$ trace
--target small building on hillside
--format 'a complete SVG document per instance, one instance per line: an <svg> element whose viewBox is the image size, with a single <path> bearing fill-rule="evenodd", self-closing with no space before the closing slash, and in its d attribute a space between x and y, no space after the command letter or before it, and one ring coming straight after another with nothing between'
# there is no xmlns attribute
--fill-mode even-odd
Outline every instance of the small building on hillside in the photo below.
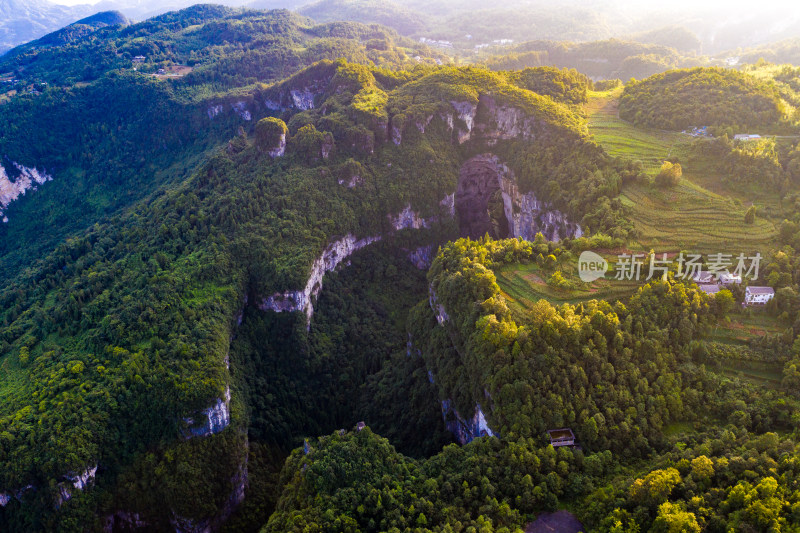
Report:
<svg viewBox="0 0 800 533"><path fill-rule="evenodd" d="M133 63L142 63L146 60L145 56L139 55L138 55L133 58Z"/></svg>
<svg viewBox="0 0 800 533"><path fill-rule="evenodd" d="M756 141L761 139L761 136L757 134L735 134L733 140L736 141Z"/></svg>
<svg viewBox="0 0 800 533"><path fill-rule="evenodd" d="M751 287L747 287L745 291L745 299L744 301L746 305L761 305L765 304L773 298L775 294L774 289L770 287L756 286Z"/></svg>
<svg viewBox="0 0 800 533"><path fill-rule="evenodd" d="M560 429L552 429L547 432L549 436L551 445L554 447L567 446L575 446L575 436L570 428L562 428Z"/></svg>
<svg viewBox="0 0 800 533"><path fill-rule="evenodd" d="M714 283L714 276L711 272L707 271L700 270L694 275L693 281L698 284L709 284Z"/></svg>
<svg viewBox="0 0 800 533"><path fill-rule="evenodd" d="M742 283L742 279L741 275L739 275L728 273L722 273L719 280L723 285L740 284Z"/></svg>
<svg viewBox="0 0 800 533"><path fill-rule="evenodd" d="M720 289L719 285L711 283L702 283L697 285L701 290L707 294L712 295L718 293Z"/></svg>

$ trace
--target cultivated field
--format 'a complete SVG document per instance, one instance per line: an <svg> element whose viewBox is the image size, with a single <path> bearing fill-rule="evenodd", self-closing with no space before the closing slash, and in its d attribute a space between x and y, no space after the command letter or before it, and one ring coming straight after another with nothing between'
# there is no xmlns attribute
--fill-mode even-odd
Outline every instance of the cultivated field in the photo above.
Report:
<svg viewBox="0 0 800 533"><path fill-rule="evenodd" d="M773 246L772 242L776 233L776 220L758 217L754 225L745 225L743 219L748 206L754 201L759 205L769 201L770 212L775 212L775 195L761 191L748 202L748 191L730 191L721 182L720 177L709 174L706 165L698 165L697 169L684 165L684 174L680 184L675 188L663 189L648 183L627 184L623 189L622 201L631 208L632 219L639 233L637 245L644 250L653 249L657 252L673 252L681 250L700 253L726 252L731 253L760 251L764 256ZM637 128L617 117L617 100L621 89L609 92L592 93L588 107L590 133L610 154L642 161L650 175L655 175L666 157L676 157L682 161L686 160L692 137L681 133Z"/></svg>
<svg viewBox="0 0 800 533"><path fill-rule="evenodd" d="M610 279L601 279L589 284L584 283L577 277L577 262L563 265L562 276L573 286L569 288L557 288L546 283L552 272L541 269L538 265L520 263L502 266L495 271L497 282L510 306L519 311L529 310L538 299L544 299L554 304L570 303L574 304L595 299L602 299L613 301L631 296L642 283L634 281L618 281ZM614 267L612 263L606 277L612 278ZM609 257L609 263L617 257Z"/></svg>

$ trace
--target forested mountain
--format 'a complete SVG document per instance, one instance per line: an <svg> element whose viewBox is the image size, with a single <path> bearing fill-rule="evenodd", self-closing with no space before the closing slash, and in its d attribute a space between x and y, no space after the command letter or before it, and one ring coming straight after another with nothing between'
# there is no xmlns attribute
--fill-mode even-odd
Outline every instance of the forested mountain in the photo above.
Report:
<svg viewBox="0 0 800 533"><path fill-rule="evenodd" d="M800 348L800 159L797 67L760 63L738 70L706 67L691 33L672 27L631 37L652 41L533 41L469 51L417 38L444 20L454 39L468 24L482 40L515 16L554 39L607 38L606 20L574 5L557 13L534 4L519 15L505 7L474 14L437 12L434 4L323 1L294 12L201 4L136 23L115 12L100 13L25 44L0 59L0 531L278 531L523 532L552 519L593 531L791 531L799 527ZM644 270L698 249L763 258L762 269L724 285L699 285L673 264L648 279L625 277L626 257ZM589 282L575 272L587 250L611 273ZM750 288L775 297L761 306L748 301ZM765 138L732 138L743 130Z"/></svg>
<svg viewBox="0 0 800 533"><path fill-rule="evenodd" d="M654 76L639 83L628 85L620 102L620 116L636 124L673 130L706 126L732 126L737 131L774 127L785 117L786 109L777 90L765 82L749 75L719 68L697 68L669 72Z"/></svg>
<svg viewBox="0 0 800 533"><path fill-rule="evenodd" d="M560 41L529 41L512 47L508 53L495 55L486 60L486 65L494 70L517 69L540 66L555 66L563 68L574 68L595 79L618 79L627 80L631 78L641 79L671 69L702 65L708 62L708 58L684 54L671 47L660 45L614 39L579 43Z"/></svg>
<svg viewBox="0 0 800 533"><path fill-rule="evenodd" d="M396 67L418 65L412 57L421 55L433 64L427 48L403 39L390 30L351 23L338 23L314 26L309 20L282 10L267 13L206 6L193 8L127 27L108 27L89 34L74 34L66 44L57 44L62 31L14 50L0 61L0 70L11 70L17 78L19 90L33 90L0 107L0 148L6 173L19 172L14 164L38 170L53 178L39 188L33 201L31 192L2 207L3 216L14 222L0 226L1 278L8 279L63 237L129 205L159 187L189 173L202 153L225 140L237 126L252 124L252 116L269 111L248 90L236 92L238 88L274 81L323 58L343 57L353 61ZM157 75L158 68L170 69L170 75ZM143 63L133 62L136 55L144 55Z"/></svg>

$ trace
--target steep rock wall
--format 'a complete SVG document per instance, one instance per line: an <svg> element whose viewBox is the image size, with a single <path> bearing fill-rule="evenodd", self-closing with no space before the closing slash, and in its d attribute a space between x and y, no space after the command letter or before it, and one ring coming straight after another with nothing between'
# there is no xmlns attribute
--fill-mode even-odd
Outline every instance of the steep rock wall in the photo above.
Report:
<svg viewBox="0 0 800 533"><path fill-rule="evenodd" d="M313 313L313 300L320 292L324 275L328 272L332 271L345 259L357 250L380 240L381 236L372 236L357 240L351 233L335 241L326 247L320 257L316 259L312 265L311 272L305 287L301 290L276 293L262 300L258 307L263 311L288 312L301 311L305 313L309 322Z"/></svg>
<svg viewBox="0 0 800 533"><path fill-rule="evenodd" d="M466 444L479 437L492 436L496 436L496 433L490 428L483 412L480 404L476 404L474 413L471 418L464 418L453 406L451 400L442 400L442 414L446 427L455 437L460 444Z"/></svg>
<svg viewBox="0 0 800 533"><path fill-rule="evenodd" d="M223 398L219 398L214 405L202 411L195 421L195 417L183 418L184 423L188 426L186 431L188 437L206 437L223 431L230 423L230 405L231 395L230 388L228 385Z"/></svg>
<svg viewBox="0 0 800 533"><path fill-rule="evenodd" d="M14 201L31 189L36 190L38 186L52 180L52 176L35 168L26 167L15 162L11 162L19 173L13 181L12 181L4 167L0 164L0 216L3 222L8 222L8 218L3 215L4 210Z"/></svg>
<svg viewBox="0 0 800 533"><path fill-rule="evenodd" d="M563 213L553 208L549 204L538 200L534 192L520 193L514 172L496 156L490 153L474 156L463 164L460 172L458 186L454 200L460 231L463 236L478 238L487 233L496 238L518 237L531 241L539 231L547 238L555 241L569 237L578 237L582 235L582 230L578 224L572 221ZM489 203L494 199L502 197L502 213L493 212Z"/></svg>

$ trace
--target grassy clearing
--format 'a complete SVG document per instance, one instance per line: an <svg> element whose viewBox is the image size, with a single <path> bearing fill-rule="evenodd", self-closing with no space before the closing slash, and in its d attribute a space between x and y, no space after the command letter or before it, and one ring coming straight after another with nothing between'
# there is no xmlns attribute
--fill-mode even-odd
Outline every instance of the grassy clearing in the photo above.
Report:
<svg viewBox="0 0 800 533"><path fill-rule="evenodd" d="M654 249L659 252L686 250L699 253L725 252L730 253L760 251L763 255L771 249L776 232L775 221L759 217L754 225L744 225L745 211L754 198L774 209L777 196L761 191L739 191L732 196L720 177L710 174L706 164L696 170L684 167L684 177L677 187L665 190L646 183L628 184L624 188L620 199L631 208L631 217L639 233L639 240L632 246L645 250ZM641 160L650 175L656 174L663 160L672 155L686 161L692 137L679 133L637 128L617 117L617 104L621 89L592 94L587 109L590 131L597 142L613 155Z"/></svg>
<svg viewBox="0 0 800 533"><path fill-rule="evenodd" d="M778 364L761 363L738 361L731 361L723 364L719 371L724 375L750 381L757 385L777 389L781 388L782 372L782 365Z"/></svg>
<svg viewBox="0 0 800 533"><path fill-rule="evenodd" d="M726 344L737 345L746 345L749 341L767 334L773 334L782 333L786 327L778 322L776 318L769 315L762 311L756 311L751 314L731 314L729 322L721 321L712 329L710 336L710 340Z"/></svg>
<svg viewBox="0 0 800 533"><path fill-rule="evenodd" d="M680 435L685 435L695 433L697 433L692 423L683 421L678 421L669 424L663 428L663 432L666 437L672 437Z"/></svg>

